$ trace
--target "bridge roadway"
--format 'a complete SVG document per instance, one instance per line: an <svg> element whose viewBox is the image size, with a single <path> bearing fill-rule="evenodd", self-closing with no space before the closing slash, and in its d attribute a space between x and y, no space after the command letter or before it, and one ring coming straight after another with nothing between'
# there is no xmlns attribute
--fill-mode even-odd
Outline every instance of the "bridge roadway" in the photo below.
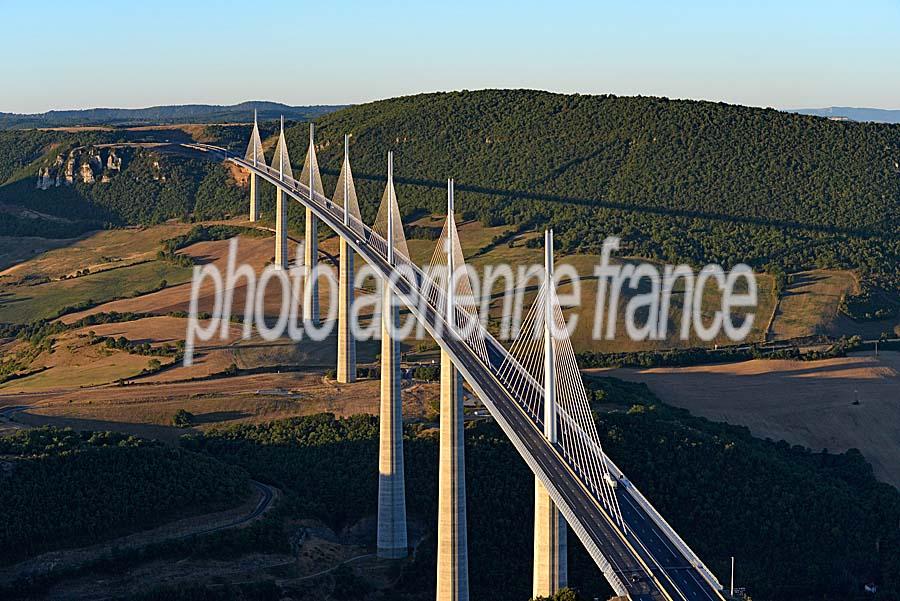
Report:
<svg viewBox="0 0 900 601"><path fill-rule="evenodd" d="M490 368L483 364L465 342L455 335L435 336L436 341L453 357L455 363L529 466L545 485L569 524L615 588L637 601L663 600L676 601L725 601L723 597L669 538L632 494L629 486L620 485L615 490L628 531L624 534L555 448L547 442L543 434L495 376L502 360L501 351L488 341ZM343 224L332 211L336 206L309 197L308 189L293 180L281 182L276 174L265 166L255 167L242 159L222 154L225 158L249 170L283 190L313 211L318 218L347 240L354 250L387 279L393 268L356 231ZM430 305L406 304L433 336L438 331L447 332L443 320ZM398 278L395 288L401 299L418 298L409 282ZM209 150L223 152L217 147L205 147Z"/></svg>

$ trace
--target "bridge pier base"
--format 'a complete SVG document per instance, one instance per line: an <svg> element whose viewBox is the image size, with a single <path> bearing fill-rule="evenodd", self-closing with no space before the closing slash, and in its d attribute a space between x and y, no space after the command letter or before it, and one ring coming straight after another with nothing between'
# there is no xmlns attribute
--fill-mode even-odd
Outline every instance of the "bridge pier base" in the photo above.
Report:
<svg viewBox="0 0 900 601"><path fill-rule="evenodd" d="M394 305L393 293L386 282L383 293L382 322L380 412L378 519L377 528L377 557L397 560L408 555L405 495L400 356L399 345L392 335L399 320L398 307Z"/></svg>
<svg viewBox="0 0 900 601"><path fill-rule="evenodd" d="M306 292L304 297L306 301L303 306L303 320L318 326L320 316L318 280L313 271L318 261L318 220L310 208L305 209L305 236L304 257L309 276L305 280Z"/></svg>
<svg viewBox="0 0 900 601"><path fill-rule="evenodd" d="M338 294L338 318L337 363L336 378L339 383L350 383L356 381L356 342L353 336L351 324L351 309L354 298L354 252L344 237L340 237L340 248Z"/></svg>
<svg viewBox="0 0 900 601"><path fill-rule="evenodd" d="M465 475L463 392L462 380L449 354L441 350L440 427L438 515L437 601L469 601L468 576Z"/></svg>
<svg viewBox="0 0 900 601"><path fill-rule="evenodd" d="M259 217L258 211L259 207L259 189L257 183L257 177L256 173L251 172L249 181L250 191L250 197L249 220L251 222L256 222Z"/></svg>
<svg viewBox="0 0 900 601"><path fill-rule="evenodd" d="M281 188L277 186L276 194L275 260L274 264L279 267L283 268L287 268L288 264L287 234L287 204L284 200L284 195Z"/></svg>
<svg viewBox="0 0 900 601"><path fill-rule="evenodd" d="M567 586L567 529L565 520L553 502L544 486L539 480L535 479L534 561L533 584L533 597L548 597Z"/></svg>

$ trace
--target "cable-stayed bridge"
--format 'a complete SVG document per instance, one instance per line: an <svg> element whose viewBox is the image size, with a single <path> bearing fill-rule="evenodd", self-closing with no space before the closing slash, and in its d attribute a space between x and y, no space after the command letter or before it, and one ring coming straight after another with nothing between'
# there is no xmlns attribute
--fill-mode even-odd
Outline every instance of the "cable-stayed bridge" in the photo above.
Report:
<svg viewBox="0 0 900 601"><path fill-rule="evenodd" d="M384 307L393 306L395 297L419 320L441 348L441 411L437 601L469 599L462 410L462 378L470 385L535 475L534 595L549 595L566 585L566 530L574 531L618 596L638 600L723 600L721 584L684 541L604 453L567 333L553 278L552 232L545 233L545 279L516 339L507 349L484 328L478 317L455 226L453 181L448 182L448 216L430 264L421 268L410 260L394 188L392 156L388 154L388 179L377 218L371 227L362 221L351 173L346 136L343 166L332 199L323 194L312 130L303 169L296 180L292 172L283 125L272 164L267 166L255 123L247 153L239 157L217 146L190 145L234 164L250 172L250 219L257 219L259 182L266 182L276 187L276 264L286 268L286 196L306 207L306 268L316 260L316 225L321 221L341 237L338 306L338 379L345 382L355 380L355 346L349 326L354 251L386 281ZM400 558L407 553L398 349L389 326L398 319L396 309L383 311L379 477L378 550L381 557ZM304 296L309 306L319 296L308 277ZM304 317L318 319L318 303L311 312L304 306Z"/></svg>

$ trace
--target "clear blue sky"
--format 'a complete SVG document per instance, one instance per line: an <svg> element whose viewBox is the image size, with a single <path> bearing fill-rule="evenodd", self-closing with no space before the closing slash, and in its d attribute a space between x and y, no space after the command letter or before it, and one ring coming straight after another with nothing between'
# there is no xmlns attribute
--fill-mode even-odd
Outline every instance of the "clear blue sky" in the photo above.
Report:
<svg viewBox="0 0 900 601"><path fill-rule="evenodd" d="M352 103L425 91L509 87L525 87L564 92L660 95L784 108L841 105L900 108L900 0L827 1L623 0L590 2L457 0L430 3L382 0L343 2L338 0L245 2L176 0L130 1L4 1L1 7L0 111L37 112L53 108L128 107L195 102L228 104L254 98L296 104Z"/></svg>

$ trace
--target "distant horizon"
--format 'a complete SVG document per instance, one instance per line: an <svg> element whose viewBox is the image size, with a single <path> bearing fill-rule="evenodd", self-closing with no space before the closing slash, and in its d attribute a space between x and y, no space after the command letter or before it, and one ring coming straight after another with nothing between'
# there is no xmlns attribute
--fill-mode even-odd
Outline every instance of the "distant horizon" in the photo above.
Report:
<svg viewBox="0 0 900 601"><path fill-rule="evenodd" d="M0 105L0 113L20 115L39 115L52 112L68 112L98 110L141 110L162 107L203 106L229 107L250 103L270 103L293 107L326 107L359 105L402 97L426 94L460 92L468 91L472 92L495 89L512 90L530 90L565 95L577 94L587 96L613 95L619 97L663 97L673 100L677 100L722 103L731 105L765 109L769 108L782 111L811 110L825 110L837 108L858 109L885 111L900 111L900 105L889 107L870 104L859 104L853 105L832 103L823 105L785 106L740 103L708 98L690 97L675 97L656 94L620 94L609 92L586 93L582 92L561 92L547 89L515 87L505 88L499 87L448 90L429 90L393 96L374 98L357 102L348 102L344 101L307 103L267 99L245 99L232 102L212 101L155 102L139 103L132 105L109 105L59 106L38 111L22 112L7 110Z"/></svg>

